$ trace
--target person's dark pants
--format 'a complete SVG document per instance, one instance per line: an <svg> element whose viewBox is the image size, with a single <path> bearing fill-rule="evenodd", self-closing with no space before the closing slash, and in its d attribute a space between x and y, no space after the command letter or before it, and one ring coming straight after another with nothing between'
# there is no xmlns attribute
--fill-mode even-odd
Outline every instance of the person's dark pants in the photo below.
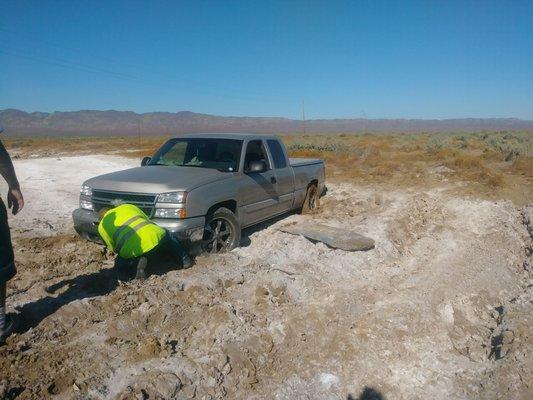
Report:
<svg viewBox="0 0 533 400"><path fill-rule="evenodd" d="M2 282L4 283L0 283L0 330L4 328L5 320L5 316L6 310L5 312L6 302L6 282Z"/></svg>
<svg viewBox="0 0 533 400"><path fill-rule="evenodd" d="M0 313L3 315L0 315L0 329L3 329L3 323L5 316L6 284L9 280L15 276L16 271L9 227L8 225L7 210L1 198L0 200Z"/></svg>
<svg viewBox="0 0 533 400"><path fill-rule="evenodd" d="M7 211L2 199L0 199L0 283L5 283L15 276L16 272L16 267L15 269L13 250L11 240L10 232L8 224Z"/></svg>
<svg viewBox="0 0 533 400"><path fill-rule="evenodd" d="M146 257L148 261L148 266L152 265L156 263L166 256L175 261L177 266L182 266L182 260L187 254L182 246L172 235L167 232L158 245L150 251L139 257L127 259L121 257L117 255L115 262L115 267L119 270L126 272L133 273L133 270L137 265L141 257ZM125 271L127 269L130 271Z"/></svg>

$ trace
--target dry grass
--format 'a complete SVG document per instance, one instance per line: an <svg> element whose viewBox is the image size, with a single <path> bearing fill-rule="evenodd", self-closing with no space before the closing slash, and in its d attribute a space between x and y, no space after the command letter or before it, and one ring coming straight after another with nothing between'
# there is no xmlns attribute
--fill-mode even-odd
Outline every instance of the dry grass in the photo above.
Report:
<svg viewBox="0 0 533 400"><path fill-rule="evenodd" d="M529 178L533 178L533 163L531 158L525 157L520 157L513 162L507 169L510 173L517 175L522 175Z"/></svg>
<svg viewBox="0 0 533 400"><path fill-rule="evenodd" d="M482 183L492 188L502 186L504 182L504 179L502 173L497 172L486 164L486 162L482 157L468 154L459 154L444 164L456 172L456 174L466 180Z"/></svg>
<svg viewBox="0 0 533 400"><path fill-rule="evenodd" d="M529 203L533 197L533 132L510 133L506 132L482 133L460 133L388 135L305 135L283 137L292 157L319 157L326 160L328 180L351 181L367 184L375 184L395 186L421 186L426 187L441 185L443 181L461 183L464 191L483 198L508 198L520 204Z"/></svg>
<svg viewBox="0 0 533 400"><path fill-rule="evenodd" d="M533 132L500 132L492 133L481 132L475 133L395 134L282 135L291 157L323 158L326 162L327 179L331 181L352 181L356 183L398 186L424 186L442 185L442 181L462 183L469 194L487 198L505 197L522 204L530 202L533 197ZM10 139L4 141L16 157L55 156L101 153L140 158L154 153L167 137L117 137L102 138L85 137L81 138L56 138Z"/></svg>

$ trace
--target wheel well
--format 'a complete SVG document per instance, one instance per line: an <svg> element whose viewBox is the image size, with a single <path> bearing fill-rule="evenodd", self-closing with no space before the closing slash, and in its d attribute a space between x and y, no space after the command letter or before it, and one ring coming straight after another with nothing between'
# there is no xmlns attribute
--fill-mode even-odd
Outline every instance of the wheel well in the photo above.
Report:
<svg viewBox="0 0 533 400"><path fill-rule="evenodd" d="M205 215L209 215L213 213L217 209L222 207L226 208L230 210L235 214L237 209L237 204L235 200L228 200L223 202L217 203L210 207Z"/></svg>

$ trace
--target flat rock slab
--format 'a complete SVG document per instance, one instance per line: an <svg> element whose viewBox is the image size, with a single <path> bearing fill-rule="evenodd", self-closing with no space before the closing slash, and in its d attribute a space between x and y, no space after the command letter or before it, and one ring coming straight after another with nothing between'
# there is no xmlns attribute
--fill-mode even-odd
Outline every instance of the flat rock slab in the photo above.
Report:
<svg viewBox="0 0 533 400"><path fill-rule="evenodd" d="M306 221L307 222L298 223L281 227L279 230L290 234L303 236L310 240L315 242L319 241L324 243L330 247L350 251L365 251L373 249L376 246L374 240L347 229L333 227L322 224Z"/></svg>

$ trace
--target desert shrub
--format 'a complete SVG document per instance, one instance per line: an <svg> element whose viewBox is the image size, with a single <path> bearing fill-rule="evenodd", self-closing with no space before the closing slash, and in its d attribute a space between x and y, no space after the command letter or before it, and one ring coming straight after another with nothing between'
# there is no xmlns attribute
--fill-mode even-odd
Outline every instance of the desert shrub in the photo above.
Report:
<svg viewBox="0 0 533 400"><path fill-rule="evenodd" d="M531 133L526 132L510 133L503 132L499 133L495 133L487 136L486 140L487 147L501 153L506 160L507 161L511 161L521 156L531 157L533 156L532 147Z"/></svg>
<svg viewBox="0 0 533 400"><path fill-rule="evenodd" d="M445 146L445 142L444 138L440 135L435 134L430 136L426 143L426 150L430 153L436 152L437 151L441 149Z"/></svg>
<svg viewBox="0 0 533 400"><path fill-rule="evenodd" d="M458 147L462 149L466 149L468 146L469 145L469 141L467 137L463 135L457 138L458 143Z"/></svg>
<svg viewBox="0 0 533 400"><path fill-rule="evenodd" d="M313 158L318 158L322 156L323 155L320 151L307 149L298 149L296 150L290 150L289 152L289 156L292 157Z"/></svg>
<svg viewBox="0 0 533 400"><path fill-rule="evenodd" d="M339 142L321 143L314 143L298 142L289 145L288 149L290 152L295 151L307 150L319 152L330 152L337 153L344 152L348 151L348 146L343 143Z"/></svg>
<svg viewBox="0 0 533 400"><path fill-rule="evenodd" d="M451 168L461 177L465 179L485 184L492 187L501 186L503 183L503 176L499 173L488 167L482 158L478 156L462 154L459 154L445 164Z"/></svg>

